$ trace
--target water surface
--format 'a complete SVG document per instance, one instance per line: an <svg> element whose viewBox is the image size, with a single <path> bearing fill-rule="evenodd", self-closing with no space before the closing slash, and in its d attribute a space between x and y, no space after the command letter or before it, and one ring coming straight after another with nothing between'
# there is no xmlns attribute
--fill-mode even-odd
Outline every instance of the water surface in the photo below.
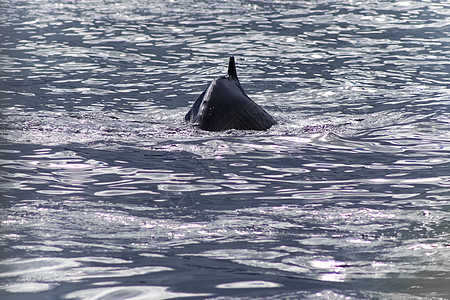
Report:
<svg viewBox="0 0 450 300"><path fill-rule="evenodd" d="M171 298L212 299L240 298L247 299L444 299L449 297L450 215L450 6L444 1L309 1L305 4L292 1L23 1L10 0L1 2L0 23L0 194L0 299L167 299ZM235 55L240 81L248 95L273 115L279 124L264 132L241 131L207 132L193 128L182 121L191 104L213 78L226 73L228 56Z"/></svg>

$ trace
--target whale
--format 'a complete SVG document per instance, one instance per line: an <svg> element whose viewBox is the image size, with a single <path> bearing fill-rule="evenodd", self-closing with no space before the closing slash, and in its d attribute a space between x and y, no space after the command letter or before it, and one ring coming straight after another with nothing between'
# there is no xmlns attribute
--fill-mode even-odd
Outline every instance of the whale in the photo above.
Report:
<svg viewBox="0 0 450 300"><path fill-rule="evenodd" d="M214 79L195 101L191 108L185 116L185 121L203 130L210 131L220 131L232 129L243 130L266 130L277 123L274 118L255 102L249 98L242 87L237 76L236 66L234 56L229 57L228 74Z"/></svg>

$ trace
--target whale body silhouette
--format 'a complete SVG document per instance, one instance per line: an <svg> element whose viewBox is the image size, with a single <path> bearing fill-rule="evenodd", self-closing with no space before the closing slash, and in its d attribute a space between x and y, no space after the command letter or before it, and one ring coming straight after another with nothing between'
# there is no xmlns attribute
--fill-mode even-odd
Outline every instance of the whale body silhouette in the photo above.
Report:
<svg viewBox="0 0 450 300"><path fill-rule="evenodd" d="M228 75L221 76L212 81L202 94L197 99L185 117L186 121L204 130L211 131L217 131L230 129L247 130L266 130L277 123L272 116L247 96L240 84L237 75L234 57L229 58Z"/></svg>

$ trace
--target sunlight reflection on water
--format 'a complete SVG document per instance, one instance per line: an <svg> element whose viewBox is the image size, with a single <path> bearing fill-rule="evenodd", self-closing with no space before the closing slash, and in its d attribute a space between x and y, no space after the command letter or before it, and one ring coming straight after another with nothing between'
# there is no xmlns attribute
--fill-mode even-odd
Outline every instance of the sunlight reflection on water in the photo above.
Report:
<svg viewBox="0 0 450 300"><path fill-rule="evenodd" d="M450 131L448 58L449 54L448 27L450 5L427 1L359 1L298 3L290 1L117 1L92 1L11 1L3 3L0 15L0 135L1 218L0 298L17 299L28 297L79 299L148 299L223 297L334 299L447 297L450 181L449 170ZM183 118L190 105L212 79L225 73L227 56L235 54L241 83L249 95L273 115L279 124L264 132L233 131L205 133L184 123Z"/></svg>

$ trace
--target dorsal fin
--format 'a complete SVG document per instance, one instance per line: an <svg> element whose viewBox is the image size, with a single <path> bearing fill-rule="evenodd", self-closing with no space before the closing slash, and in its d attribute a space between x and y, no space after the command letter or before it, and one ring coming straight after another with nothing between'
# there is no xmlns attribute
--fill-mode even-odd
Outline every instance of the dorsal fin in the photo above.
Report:
<svg viewBox="0 0 450 300"><path fill-rule="evenodd" d="M235 64L235 60L233 56L231 56L229 60L228 74L230 78L238 79L237 78L237 73Z"/></svg>

